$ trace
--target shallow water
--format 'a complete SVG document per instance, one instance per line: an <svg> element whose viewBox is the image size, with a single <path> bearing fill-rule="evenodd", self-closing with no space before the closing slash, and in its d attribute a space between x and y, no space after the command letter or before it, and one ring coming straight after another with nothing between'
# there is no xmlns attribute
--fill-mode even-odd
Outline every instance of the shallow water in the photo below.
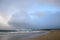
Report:
<svg viewBox="0 0 60 40"><path fill-rule="evenodd" d="M10 33L4 32L0 32L0 40L23 40L29 38L33 38L34 37L43 35L49 33L47 32L30 32L26 33L14 32L8 32Z"/></svg>

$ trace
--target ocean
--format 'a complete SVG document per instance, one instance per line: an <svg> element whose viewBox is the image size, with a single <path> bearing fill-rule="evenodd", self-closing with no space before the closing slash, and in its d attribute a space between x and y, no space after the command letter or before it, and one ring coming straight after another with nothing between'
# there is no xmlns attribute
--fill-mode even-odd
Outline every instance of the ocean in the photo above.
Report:
<svg viewBox="0 0 60 40"><path fill-rule="evenodd" d="M45 32L40 31L42 32L0 32L0 40L23 40L28 38L32 38L37 36L41 36L48 33L48 32L43 31Z"/></svg>

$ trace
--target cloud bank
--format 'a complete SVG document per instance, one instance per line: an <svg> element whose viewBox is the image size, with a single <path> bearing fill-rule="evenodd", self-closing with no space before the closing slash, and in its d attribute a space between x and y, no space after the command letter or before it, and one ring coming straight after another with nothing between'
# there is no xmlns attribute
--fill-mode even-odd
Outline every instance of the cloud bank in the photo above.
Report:
<svg viewBox="0 0 60 40"><path fill-rule="evenodd" d="M15 28L33 28L33 29L38 29L39 28L39 29L45 29L46 28L46 29L49 29L49 28L60 28L60 1L59 0L0 0L0 24L3 24L0 26L0 28L3 26L3 28L6 28L6 25L8 28L12 28L15 27ZM3 25L4 25L4 26Z"/></svg>

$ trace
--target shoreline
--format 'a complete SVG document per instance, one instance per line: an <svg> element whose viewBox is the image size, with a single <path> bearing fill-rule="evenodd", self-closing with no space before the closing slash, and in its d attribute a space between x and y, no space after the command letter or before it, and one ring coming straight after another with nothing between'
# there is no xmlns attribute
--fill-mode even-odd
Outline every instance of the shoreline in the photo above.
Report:
<svg viewBox="0 0 60 40"><path fill-rule="evenodd" d="M50 31L49 32L49 33L44 35L35 37L36 38L29 38L24 40L60 40L60 30L52 30Z"/></svg>

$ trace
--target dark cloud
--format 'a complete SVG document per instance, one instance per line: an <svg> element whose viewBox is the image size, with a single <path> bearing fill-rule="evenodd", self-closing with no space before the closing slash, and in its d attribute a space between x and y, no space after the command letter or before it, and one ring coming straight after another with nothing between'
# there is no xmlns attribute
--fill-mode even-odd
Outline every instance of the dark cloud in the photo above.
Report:
<svg viewBox="0 0 60 40"><path fill-rule="evenodd" d="M54 26L56 26L60 25L60 1L58 0L0 0L0 24L3 24L1 26L3 25L7 26L7 24L10 28L10 26L17 27L19 27L22 28L20 27L25 28L57 28ZM54 27L51 26L52 24ZM50 26L52 27L47 27ZM59 26L58 28L60 28ZM12 28L13 27L11 27L11 28Z"/></svg>
<svg viewBox="0 0 60 40"><path fill-rule="evenodd" d="M60 12L56 12L55 14L44 15L46 16L38 17L33 19L33 20L28 16L24 20L20 18L19 12L18 14L19 16L16 15L15 17L13 16L9 23L11 25L15 27L21 27L21 28L33 28L34 29L34 28L37 28L37 29L40 28L40 29L43 29L46 28L49 29L50 28L51 29L51 28L60 28ZM23 17L22 17L23 18ZM22 21L21 21L22 20Z"/></svg>

